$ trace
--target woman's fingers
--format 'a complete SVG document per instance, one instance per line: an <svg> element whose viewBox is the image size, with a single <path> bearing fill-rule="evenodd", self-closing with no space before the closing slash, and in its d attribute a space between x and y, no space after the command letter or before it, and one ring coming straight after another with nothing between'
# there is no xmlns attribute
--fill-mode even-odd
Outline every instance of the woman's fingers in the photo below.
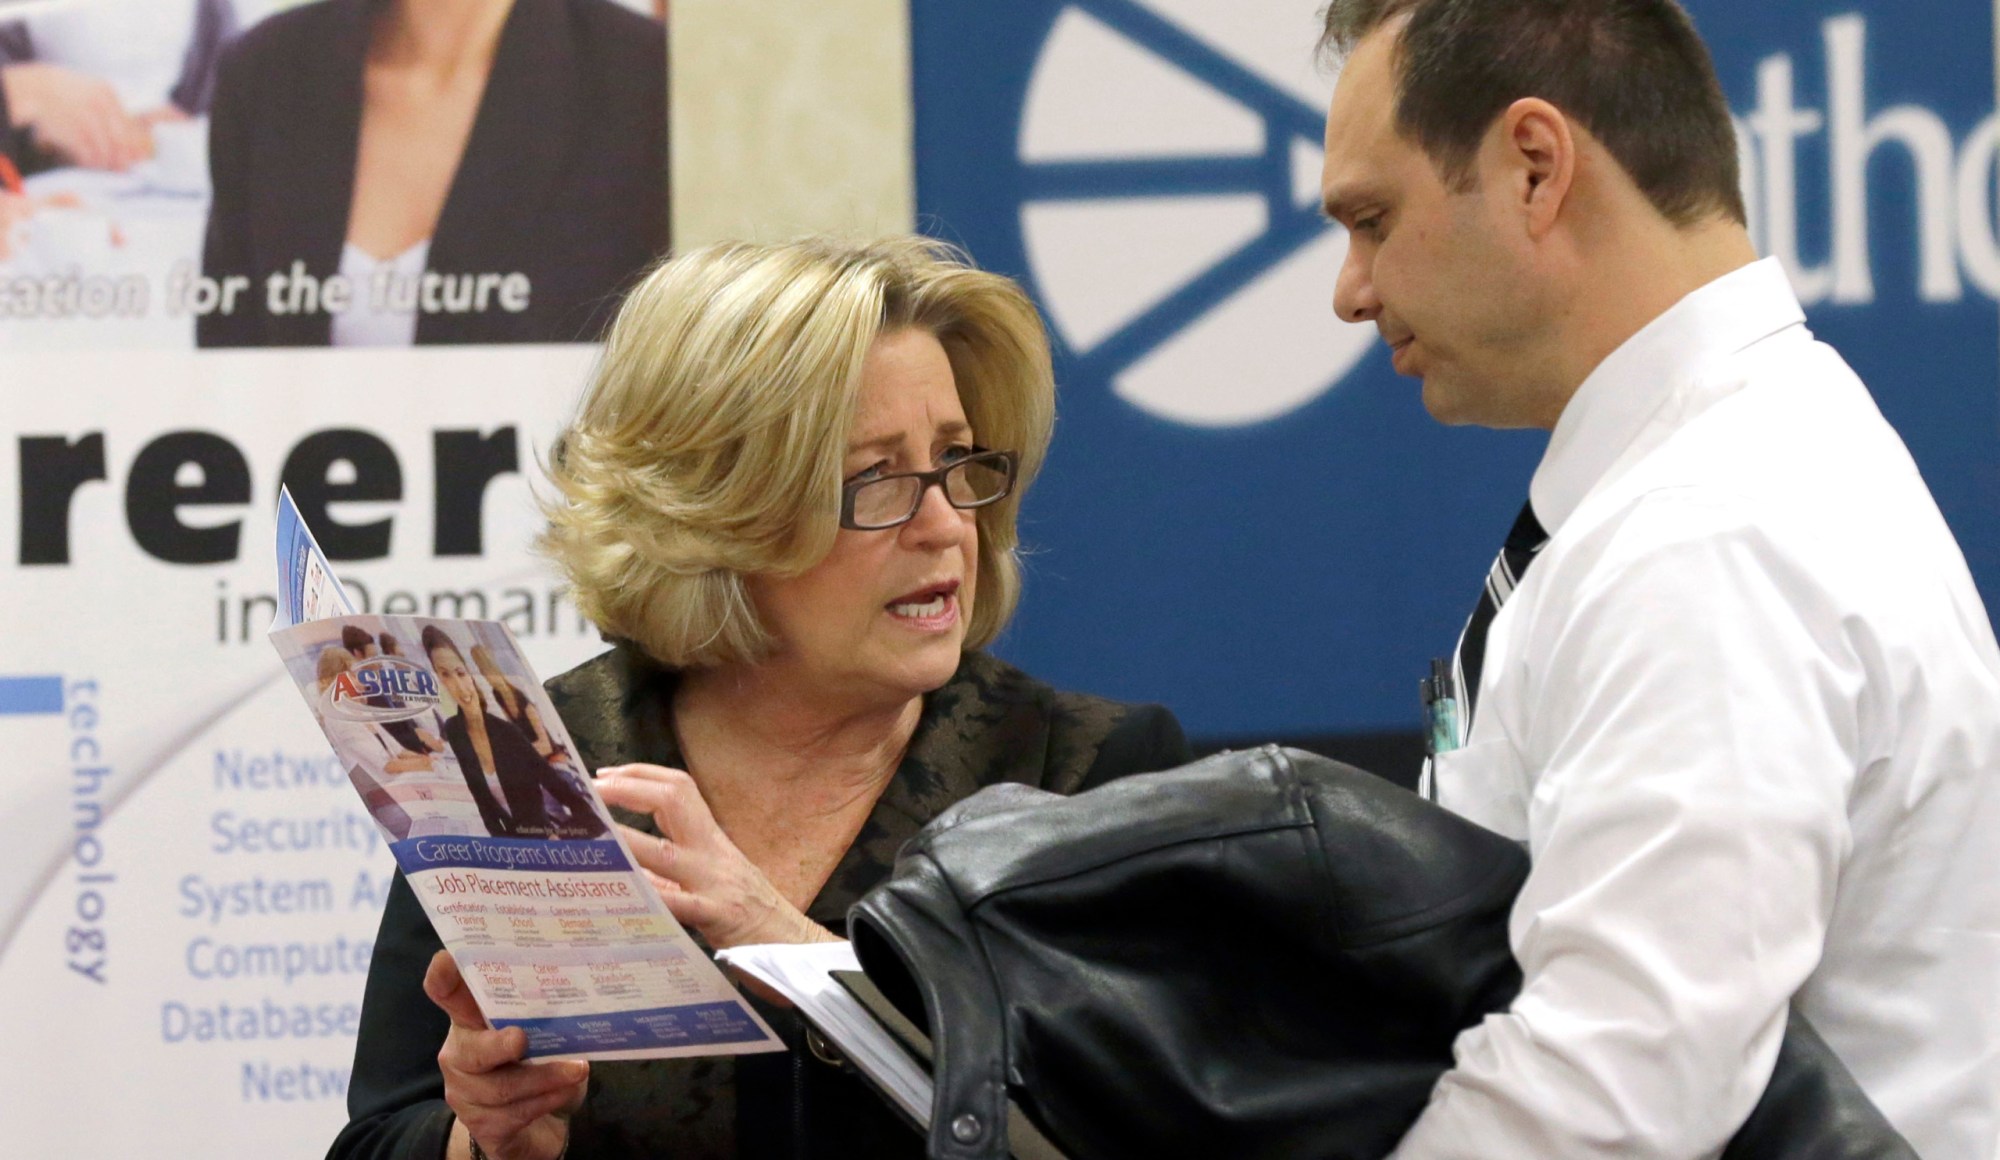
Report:
<svg viewBox="0 0 2000 1160"><path fill-rule="evenodd" d="M113 122L115 162L117 168L124 169L151 158L154 152L154 144L150 125L136 117L125 113L121 108Z"/></svg>
<svg viewBox="0 0 2000 1160"><path fill-rule="evenodd" d="M669 884L657 882L662 900L680 923L696 929L716 949L752 942L802 942L832 936L812 922L772 884L764 872L745 857L715 821L691 776L681 770L638 764L600 769L597 782L601 796L612 805L649 814L660 828L657 836L626 828L626 841L642 868Z"/></svg>
<svg viewBox="0 0 2000 1160"><path fill-rule="evenodd" d="M662 835L640 830L622 823L614 823L643 871L655 876L676 879L675 864L680 858L680 850L672 840Z"/></svg>
<svg viewBox="0 0 2000 1160"><path fill-rule="evenodd" d="M442 951L434 956L424 980L425 992L453 1021L437 1059L445 1084L445 1100L470 1133L497 1154L513 1154L518 1139L534 1151L542 1140L550 1153L559 1148L567 1130L547 1117L571 1112L580 1106L587 1090L589 1064L571 1060L524 1061L528 1038L519 1027L488 1030L452 956Z"/></svg>
<svg viewBox="0 0 2000 1160"><path fill-rule="evenodd" d="M440 1064L468 1075L486 1075L523 1061L527 1045L525 1032L518 1028L483 1030L454 1027L440 1053Z"/></svg>
<svg viewBox="0 0 2000 1160"><path fill-rule="evenodd" d="M35 210L35 204L26 196L0 192L0 262L11 257L10 237L16 225L26 220Z"/></svg>
<svg viewBox="0 0 2000 1160"><path fill-rule="evenodd" d="M566 1093L589 1078L588 1062L569 1060L523 1061L527 1040L519 1027L493 1031L453 1027L438 1055L439 1065L446 1078L448 1091L457 1091L461 1101L477 1107L497 1108L541 1100L552 1093Z"/></svg>
<svg viewBox="0 0 2000 1160"><path fill-rule="evenodd" d="M476 1105L515 1112L532 1105L532 1112L522 1119L523 1124L562 1106L575 1086L588 1077L589 1065L581 1061L559 1060L524 1062L514 1059L495 1065L492 1070L465 1073L463 1086ZM475 1037L487 1037L498 1033L471 1033Z"/></svg>
<svg viewBox="0 0 2000 1160"><path fill-rule="evenodd" d="M697 854L661 837L621 825L627 844L640 864L639 869L649 880L670 912L682 926L701 929L714 919L716 908L700 893L706 878L702 868L704 860Z"/></svg>
<svg viewBox="0 0 2000 1160"><path fill-rule="evenodd" d="M651 815L664 834L678 842L693 843L720 837L720 832L693 778L684 771L653 765L636 764L599 769L597 781L599 792L607 802L631 810Z"/></svg>
<svg viewBox="0 0 2000 1160"><path fill-rule="evenodd" d="M452 1020L452 1029L440 1054L440 1063L470 1076L497 1072L523 1060L527 1045L526 1033L518 1027L489 1030L452 956L444 950L434 954L423 983L426 993ZM499 1094L509 1099L538 1095L557 1086L577 1082L588 1076L588 1065L577 1061L549 1061L517 1068L495 1081L501 1085Z"/></svg>
<svg viewBox="0 0 2000 1160"><path fill-rule="evenodd" d="M482 1030L486 1027L485 1021L452 956L446 951L440 950L433 957L427 969L423 985L426 994L450 1019L454 1027Z"/></svg>
<svg viewBox="0 0 2000 1160"><path fill-rule="evenodd" d="M513 1062L486 1073L469 1073L456 1069L447 1059L451 1044L440 1056L447 1102L465 1129L493 1155L529 1155L552 1156L560 1152L568 1128L551 1117L566 1116L581 1106L587 1092L589 1064L579 1061ZM453 1030L451 1037L490 1037L499 1033Z"/></svg>
<svg viewBox="0 0 2000 1160"><path fill-rule="evenodd" d="M642 871L653 884L663 903L682 927L701 930L718 918L718 908L706 898L685 888L671 879L642 866Z"/></svg>
<svg viewBox="0 0 2000 1160"><path fill-rule="evenodd" d="M501 1130L493 1135L509 1135L521 1132L539 1120L574 1108L580 1101L573 1084L567 1084L533 1099L511 1104L495 1111L501 1122Z"/></svg>

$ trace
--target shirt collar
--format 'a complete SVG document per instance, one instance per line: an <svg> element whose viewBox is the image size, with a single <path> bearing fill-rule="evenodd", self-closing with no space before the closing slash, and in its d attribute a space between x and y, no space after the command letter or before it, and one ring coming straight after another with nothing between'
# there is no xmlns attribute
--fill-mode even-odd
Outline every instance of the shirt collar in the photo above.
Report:
<svg viewBox="0 0 2000 1160"><path fill-rule="evenodd" d="M1589 375L1562 411L1529 489L1533 510L1552 536L1635 441L1666 401L1697 383L1709 362L1738 352L1771 335L1806 320L1781 264L1772 257L1746 265L1693 291L1624 342Z"/></svg>

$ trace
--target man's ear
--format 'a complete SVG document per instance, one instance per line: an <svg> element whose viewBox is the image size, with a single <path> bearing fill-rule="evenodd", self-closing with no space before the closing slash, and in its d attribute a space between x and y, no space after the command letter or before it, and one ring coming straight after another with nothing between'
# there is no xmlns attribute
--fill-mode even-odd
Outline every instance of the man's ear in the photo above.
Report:
<svg viewBox="0 0 2000 1160"><path fill-rule="evenodd" d="M1508 194L1518 198L1525 225L1533 238L1542 238L1553 228L1571 191L1577 165L1577 143L1568 118L1555 106L1540 98L1521 98L1504 110L1496 126L1501 162L1509 172Z"/></svg>

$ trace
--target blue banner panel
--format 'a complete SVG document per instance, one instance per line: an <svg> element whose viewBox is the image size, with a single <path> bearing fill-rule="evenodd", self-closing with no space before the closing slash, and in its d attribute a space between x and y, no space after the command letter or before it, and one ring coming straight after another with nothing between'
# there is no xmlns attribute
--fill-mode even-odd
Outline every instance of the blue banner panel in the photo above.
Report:
<svg viewBox="0 0 2000 1160"><path fill-rule="evenodd" d="M63 682L60 676L0 676L0 716L15 715L59 715L63 708Z"/></svg>
<svg viewBox="0 0 2000 1160"><path fill-rule="evenodd" d="M1169 704L1195 736L1244 738L1418 729L1417 682L1430 658L1450 651L1546 441L1541 433L1442 428L1422 410L1415 382L1396 377L1372 329L1338 323L1330 299L1345 237L1316 214L1323 111L1332 81L1311 66L1318 0L1020 0L999 6L912 2L918 198L922 227L1028 285L1045 312L1055 344L1061 418L1050 464L1023 512L1029 581L1024 606L999 651L1039 676L1068 687ZM1966 0L1927 5L1920 19L1900 4L1696 1L1688 4L1711 47L1737 119L1757 245L1787 262L1816 332L1847 355L1909 444L1963 545L1989 605L2000 595L2000 240L1996 242L1992 8Z"/></svg>

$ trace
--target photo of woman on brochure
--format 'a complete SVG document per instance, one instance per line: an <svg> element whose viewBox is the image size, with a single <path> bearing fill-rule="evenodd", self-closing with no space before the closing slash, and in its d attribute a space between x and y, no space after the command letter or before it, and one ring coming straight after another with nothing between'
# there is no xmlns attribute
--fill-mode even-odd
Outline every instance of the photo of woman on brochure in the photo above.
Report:
<svg viewBox="0 0 2000 1160"><path fill-rule="evenodd" d="M436 623L422 629L421 642L428 661L444 693L456 704L456 711L445 723L445 742L454 755L490 835L497 837L554 838L588 838L604 836L610 828L589 797L537 750L529 735L490 705L463 649Z"/></svg>

